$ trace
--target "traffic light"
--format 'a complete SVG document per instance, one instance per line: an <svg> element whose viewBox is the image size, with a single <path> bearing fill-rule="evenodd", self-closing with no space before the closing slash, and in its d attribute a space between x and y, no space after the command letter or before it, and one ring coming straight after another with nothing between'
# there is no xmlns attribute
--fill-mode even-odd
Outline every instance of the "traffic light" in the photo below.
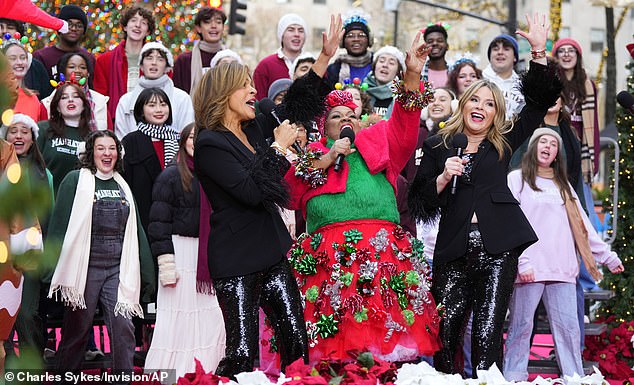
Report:
<svg viewBox="0 0 634 385"><path fill-rule="evenodd" d="M231 0L231 6L229 20L229 35L238 34L245 35L245 30L240 24L246 22L246 16L238 12L240 10L247 10L247 4L242 2L239 0Z"/></svg>
<svg viewBox="0 0 634 385"><path fill-rule="evenodd" d="M210 0L209 2L209 6L213 8L218 8L219 10L222 6L222 0Z"/></svg>

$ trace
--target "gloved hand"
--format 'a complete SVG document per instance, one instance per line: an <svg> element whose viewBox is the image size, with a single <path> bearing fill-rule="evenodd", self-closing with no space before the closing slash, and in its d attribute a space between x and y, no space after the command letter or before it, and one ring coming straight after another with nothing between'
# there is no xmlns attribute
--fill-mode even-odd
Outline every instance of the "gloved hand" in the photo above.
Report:
<svg viewBox="0 0 634 385"><path fill-rule="evenodd" d="M174 256L173 254L164 254L157 257L159 272L159 280L162 286L175 286L179 278L176 268Z"/></svg>

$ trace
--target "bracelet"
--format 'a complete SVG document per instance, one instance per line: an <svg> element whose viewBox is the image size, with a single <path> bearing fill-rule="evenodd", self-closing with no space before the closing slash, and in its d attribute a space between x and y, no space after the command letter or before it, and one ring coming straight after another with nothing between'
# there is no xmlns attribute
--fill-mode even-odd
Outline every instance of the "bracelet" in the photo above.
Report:
<svg viewBox="0 0 634 385"><path fill-rule="evenodd" d="M277 142L273 142L270 146L270 148L274 149L277 154L281 156L286 156L287 152L287 150L278 143Z"/></svg>
<svg viewBox="0 0 634 385"><path fill-rule="evenodd" d="M301 179L301 180L312 188L316 188L326 183L327 179L327 172L323 169L314 167L313 162L319 159L324 154L319 150L314 150L307 146L307 150L298 155L297 159L292 163L295 167L295 176Z"/></svg>
<svg viewBox="0 0 634 385"><path fill-rule="evenodd" d="M401 81L394 80L391 87L396 101L407 111L419 110L427 106L433 98L433 87L429 82L425 81L424 84L424 88L422 92L420 90L410 91L406 89L404 81L400 80Z"/></svg>
<svg viewBox="0 0 634 385"><path fill-rule="evenodd" d="M532 59L535 60L541 59L545 57L546 57L546 50L544 49L540 50L533 50L531 51Z"/></svg>

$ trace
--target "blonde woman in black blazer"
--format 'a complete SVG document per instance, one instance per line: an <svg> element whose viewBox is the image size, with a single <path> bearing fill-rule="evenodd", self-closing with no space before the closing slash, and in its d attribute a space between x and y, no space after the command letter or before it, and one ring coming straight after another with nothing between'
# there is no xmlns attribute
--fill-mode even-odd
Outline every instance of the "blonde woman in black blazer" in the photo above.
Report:
<svg viewBox="0 0 634 385"><path fill-rule="evenodd" d="M439 231L434 254L432 292L436 301L446 307L445 317L441 324L440 335L444 347L434 356L435 368L447 373L462 373L462 360L455 360L470 312L474 314L472 346L472 363L476 369L488 369L494 362L502 369L502 346L503 324L515 278L519 253L538 239L508 188L506 177L512 151L521 145L541 123L548 109L559 95L561 85L556 79L554 68L547 67L544 49L549 28L544 16L535 15L531 18L527 17L529 32L517 31L531 43L533 58L529 71L524 77L522 87L528 103L514 123L505 120L505 103L501 90L490 81L482 80L471 85L460 98L458 109L439 133L424 142L422 161L410 191L410 208L415 216L424 221L430 221L440 216ZM458 158L452 144L452 138L458 132L467 136L466 156ZM453 176L459 176L455 195L450 194Z"/></svg>

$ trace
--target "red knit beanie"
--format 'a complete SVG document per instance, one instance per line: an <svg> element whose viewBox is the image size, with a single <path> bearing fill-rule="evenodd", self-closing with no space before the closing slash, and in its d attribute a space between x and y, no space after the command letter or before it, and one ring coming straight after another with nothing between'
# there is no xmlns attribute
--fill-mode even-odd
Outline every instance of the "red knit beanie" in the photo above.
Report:
<svg viewBox="0 0 634 385"><path fill-rule="evenodd" d="M569 38L564 38L557 40L553 46L552 51L552 56L555 57L559 48L564 45L572 45L577 51L578 56L582 56L582 50L580 45L576 40Z"/></svg>

